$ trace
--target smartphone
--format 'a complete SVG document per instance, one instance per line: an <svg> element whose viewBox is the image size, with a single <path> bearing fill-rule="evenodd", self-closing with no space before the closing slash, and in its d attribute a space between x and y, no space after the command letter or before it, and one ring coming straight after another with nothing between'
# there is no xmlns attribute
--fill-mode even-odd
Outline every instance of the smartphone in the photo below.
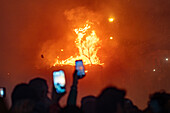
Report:
<svg viewBox="0 0 170 113"><path fill-rule="evenodd" d="M66 92L65 85L66 85L65 74L63 70L59 70L57 71L53 71L53 83L57 93L65 93Z"/></svg>
<svg viewBox="0 0 170 113"><path fill-rule="evenodd" d="M6 96L6 89L3 87L1 87L0 90L0 97L3 98Z"/></svg>
<svg viewBox="0 0 170 113"><path fill-rule="evenodd" d="M76 60L75 63L75 67L77 71L77 75L79 79L84 77L85 75L85 71L84 67L83 62L82 60Z"/></svg>

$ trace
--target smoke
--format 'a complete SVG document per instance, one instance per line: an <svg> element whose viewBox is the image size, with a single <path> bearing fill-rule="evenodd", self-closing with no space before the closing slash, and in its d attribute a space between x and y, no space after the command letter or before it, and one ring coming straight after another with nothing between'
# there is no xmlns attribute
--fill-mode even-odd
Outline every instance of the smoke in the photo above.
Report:
<svg viewBox="0 0 170 113"><path fill-rule="evenodd" d="M87 7L76 7L78 8L74 8L70 10L66 10L64 13L67 19L71 24L71 25L80 27L86 23L88 21L94 24L97 24L95 23L99 24L102 18L102 16L96 12L93 11L88 9Z"/></svg>
<svg viewBox="0 0 170 113"><path fill-rule="evenodd" d="M95 12L85 7L78 7L76 8L68 9L63 12L63 13L65 16L66 20L68 23L68 28L71 30L61 31L61 33L65 34L64 36L60 38L64 38L62 40L56 39L58 40L47 40L47 41L43 43L41 50L39 54L39 56L42 55L44 56L44 58L39 60L40 64L39 62L37 66L38 68L43 67L49 67L53 66L57 59L64 60L65 56L68 56L70 52L72 57L73 56L75 55L74 49L79 56L78 52L79 54L78 48L76 48L76 44L74 43L77 37L77 36L74 31L69 34L69 31L73 31L76 28L80 28L85 26L83 25L89 24L93 30L98 25L99 25L101 21L102 17L102 16ZM69 39L70 37L70 42L65 43L67 42L65 41ZM71 36L66 35L68 34ZM96 49L95 47L94 49ZM60 51L61 50L63 51Z"/></svg>

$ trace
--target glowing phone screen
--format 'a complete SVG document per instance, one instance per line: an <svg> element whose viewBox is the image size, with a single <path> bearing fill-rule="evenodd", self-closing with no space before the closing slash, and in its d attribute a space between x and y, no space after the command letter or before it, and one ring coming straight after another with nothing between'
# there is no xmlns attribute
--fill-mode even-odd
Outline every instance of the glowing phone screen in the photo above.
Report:
<svg viewBox="0 0 170 113"><path fill-rule="evenodd" d="M55 88L57 93L64 93L66 91L65 88L65 84L66 84L64 71L60 70L58 71L54 71L53 74L53 78L54 86Z"/></svg>
<svg viewBox="0 0 170 113"><path fill-rule="evenodd" d="M85 76L85 72L83 62L82 60L78 60L75 62L76 66L77 74L79 78L81 78Z"/></svg>
<svg viewBox="0 0 170 113"><path fill-rule="evenodd" d="M5 97L5 88L0 88L0 97Z"/></svg>

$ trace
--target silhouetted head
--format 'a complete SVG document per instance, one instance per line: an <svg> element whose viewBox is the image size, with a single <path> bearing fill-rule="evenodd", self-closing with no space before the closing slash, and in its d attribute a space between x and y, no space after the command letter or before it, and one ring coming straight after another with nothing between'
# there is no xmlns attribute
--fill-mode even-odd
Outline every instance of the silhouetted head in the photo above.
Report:
<svg viewBox="0 0 170 113"><path fill-rule="evenodd" d="M117 105L118 103L122 103L124 99L124 97L126 93L124 90L121 90L114 87L107 87L109 88L105 88L102 92L97 99L97 112L100 113L115 113L117 109Z"/></svg>
<svg viewBox="0 0 170 113"><path fill-rule="evenodd" d="M41 78L34 78L36 79L32 79L29 83L29 86L33 89L36 95L37 99L41 100L42 99L47 97L48 90L48 86L46 80Z"/></svg>
<svg viewBox="0 0 170 113"><path fill-rule="evenodd" d="M124 105L125 110L126 109L130 109L134 106L131 100L130 100L126 98L126 100L125 98L123 103Z"/></svg>
<svg viewBox="0 0 170 113"><path fill-rule="evenodd" d="M0 112L3 113L8 113L8 110L3 98L0 97Z"/></svg>
<svg viewBox="0 0 170 113"><path fill-rule="evenodd" d="M167 108L168 104L169 106L170 98L170 94L169 94L165 92L157 92L152 95L150 97L149 107L153 113L161 113L159 112L164 113L168 113L170 110L169 111L170 108Z"/></svg>
<svg viewBox="0 0 170 113"><path fill-rule="evenodd" d="M84 113L94 113L95 111L96 104L95 106L96 102L96 97L94 96L87 96L83 98L82 97L81 104L81 108Z"/></svg>
<svg viewBox="0 0 170 113"><path fill-rule="evenodd" d="M134 105L130 99L124 99L124 100L121 106L122 106L121 110L122 108L124 112L125 111L127 113L139 113L142 111L140 110L139 110L137 106Z"/></svg>
<svg viewBox="0 0 170 113"><path fill-rule="evenodd" d="M21 83L23 84L18 84L14 89L12 93L12 97L11 95L12 99L12 104L15 104L17 101L27 99L35 100L35 94L33 90L33 89L30 88L28 84L27 84Z"/></svg>
<svg viewBox="0 0 170 113"><path fill-rule="evenodd" d="M61 111L60 113L83 113L79 107L75 106L66 106L68 107L64 107Z"/></svg>

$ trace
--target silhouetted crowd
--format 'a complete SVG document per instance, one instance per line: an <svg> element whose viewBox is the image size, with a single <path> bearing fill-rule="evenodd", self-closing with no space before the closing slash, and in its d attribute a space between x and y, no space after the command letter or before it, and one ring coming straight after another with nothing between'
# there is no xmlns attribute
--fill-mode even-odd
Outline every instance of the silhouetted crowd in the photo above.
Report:
<svg viewBox="0 0 170 113"><path fill-rule="evenodd" d="M0 98L0 113L170 113L170 94L169 94L165 92L157 92L151 95L148 103L148 107L146 109L142 111L138 109L138 107L133 104L131 100L125 98L126 93L125 90L122 90L111 86L104 89L98 97L91 95L82 98L81 103L81 107L76 106L77 92L78 79L75 71L73 75L73 81L69 94L67 101L67 105L66 106L62 108L59 103L59 102L61 98L65 93L56 93L54 86L52 92L51 99L47 96L48 90L48 86L46 80L39 78L32 79L28 84L22 83L23 84L18 84L13 90L11 97L12 101L12 105L10 109L7 109L3 98Z"/></svg>

